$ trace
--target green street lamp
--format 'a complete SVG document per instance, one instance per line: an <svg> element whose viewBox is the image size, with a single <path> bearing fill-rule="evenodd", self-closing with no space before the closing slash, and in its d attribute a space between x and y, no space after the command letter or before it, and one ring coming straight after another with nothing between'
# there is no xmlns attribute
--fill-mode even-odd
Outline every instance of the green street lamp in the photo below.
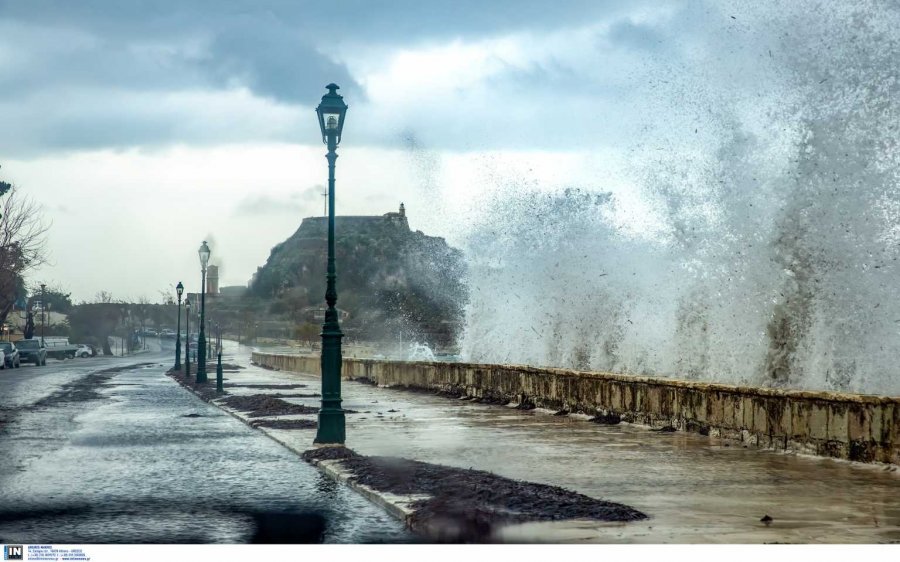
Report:
<svg viewBox="0 0 900 562"><path fill-rule="evenodd" d="M176 356L174 370L181 370L181 349L180 330L181 308L181 301L184 288L182 282L179 281L176 287L178 306L177 330L176 335Z"/></svg>
<svg viewBox="0 0 900 562"><path fill-rule="evenodd" d="M328 233L327 286L325 298L327 305L322 333L321 371L322 375L322 404L318 418L318 429L314 443L325 444L343 444L345 440L345 416L341 406L341 370L342 366L341 345L342 333L339 326L337 310L335 306L337 299L335 258L334 251L335 193L335 173L336 149L340 142L347 108L341 95L335 93L340 87L332 83L326 86L328 93L324 95L316 110L323 141L328 147L327 157L329 169L328 192Z"/></svg>
<svg viewBox="0 0 900 562"><path fill-rule="evenodd" d="M205 383L207 380L206 363L206 347L204 327L205 319L205 300L206 274L208 261L211 253L206 241L204 241L198 251L200 261L202 274L201 296L200 319L198 342L198 361L196 383Z"/></svg>
<svg viewBox="0 0 900 562"><path fill-rule="evenodd" d="M127 305L123 305L120 311L121 316L122 320L122 328L121 351L121 355L125 356L128 350L126 345L128 337L127 328L127 322L126 322L128 314Z"/></svg>
<svg viewBox="0 0 900 562"><path fill-rule="evenodd" d="M45 289L46 285L43 283L40 285L41 289L41 344L44 345L45 315L46 306Z"/></svg>
<svg viewBox="0 0 900 562"><path fill-rule="evenodd" d="M216 342L217 356L216 379L216 390L220 393L224 391L223 382L222 355L222 345L221 330L219 324L216 322Z"/></svg>
<svg viewBox="0 0 900 562"><path fill-rule="evenodd" d="M190 376L190 318L191 303L189 299L185 297L185 309L186 327L185 350L185 380L188 380Z"/></svg>

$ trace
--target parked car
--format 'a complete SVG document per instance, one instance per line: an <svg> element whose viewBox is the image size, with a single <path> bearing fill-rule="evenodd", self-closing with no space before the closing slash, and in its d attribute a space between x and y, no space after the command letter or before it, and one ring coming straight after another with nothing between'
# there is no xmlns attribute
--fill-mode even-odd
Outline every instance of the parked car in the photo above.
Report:
<svg viewBox="0 0 900 562"><path fill-rule="evenodd" d="M21 361L19 351L13 342L0 342L0 349L4 356L4 367L16 368L20 367Z"/></svg>
<svg viewBox="0 0 900 562"><path fill-rule="evenodd" d="M95 355L90 345L82 344L77 344L77 348L75 351L75 356L78 357L85 358Z"/></svg>
<svg viewBox="0 0 900 562"><path fill-rule="evenodd" d="M20 361L33 363L37 366L41 366L46 365L47 353L47 349L41 340L32 338L33 339L23 339L16 343L20 354Z"/></svg>
<svg viewBox="0 0 900 562"><path fill-rule="evenodd" d="M1 364L0 362L0 369L4 369L6 368L6 364L4 352L1 349L0 351L0 355L3 359Z"/></svg>
<svg viewBox="0 0 900 562"><path fill-rule="evenodd" d="M47 349L47 353L49 357L61 360L68 358L74 358L76 355L77 345L69 343L68 337L47 337L42 339Z"/></svg>

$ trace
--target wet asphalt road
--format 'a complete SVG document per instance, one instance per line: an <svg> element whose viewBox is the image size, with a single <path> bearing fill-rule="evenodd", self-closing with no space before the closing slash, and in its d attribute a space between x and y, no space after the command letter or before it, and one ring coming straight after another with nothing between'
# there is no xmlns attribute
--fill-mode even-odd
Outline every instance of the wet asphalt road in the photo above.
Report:
<svg viewBox="0 0 900 562"><path fill-rule="evenodd" d="M340 543L405 542L412 540L401 524L350 490L329 480L283 447L216 408L204 403L162 374L169 366L170 354L153 353L124 358L97 358L47 362L47 366L0 371L0 543L151 543L336 542Z"/></svg>

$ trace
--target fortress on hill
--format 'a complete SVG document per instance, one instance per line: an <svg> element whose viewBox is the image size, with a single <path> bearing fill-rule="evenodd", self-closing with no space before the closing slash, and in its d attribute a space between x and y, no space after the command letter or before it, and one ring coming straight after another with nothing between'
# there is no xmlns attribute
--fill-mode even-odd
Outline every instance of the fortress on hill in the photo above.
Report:
<svg viewBox="0 0 900 562"><path fill-rule="evenodd" d="M409 227L404 206L401 202L398 212L388 212L383 215L335 216L335 237L342 237L362 234L366 233L373 234L386 228L397 229L402 232L409 232ZM327 238L328 216L317 216L304 218L295 234L287 242L291 242L296 251L304 251L308 250L316 253L325 248L322 244L322 240Z"/></svg>
<svg viewBox="0 0 900 562"><path fill-rule="evenodd" d="M382 215L362 216L335 216L335 228L336 232L343 227L355 230L369 226L378 226L392 223L409 230L404 203L400 202L399 212L389 212ZM311 237L327 236L327 229L328 219L326 215L318 217L308 217L303 219L298 233L302 232Z"/></svg>
<svg viewBox="0 0 900 562"><path fill-rule="evenodd" d="M338 306L348 314L344 332L370 339L409 337L411 333L427 334L428 341L449 342L460 317L465 291L462 280L465 268L461 252L449 246L443 238L430 236L409 228L405 207L401 202L398 211L374 216L335 216L335 250L337 261ZM258 268L249 284L249 292L256 297L270 301L270 310L302 311L312 307L321 307L325 290L328 217L305 217L295 232L285 240L273 247L265 264Z"/></svg>

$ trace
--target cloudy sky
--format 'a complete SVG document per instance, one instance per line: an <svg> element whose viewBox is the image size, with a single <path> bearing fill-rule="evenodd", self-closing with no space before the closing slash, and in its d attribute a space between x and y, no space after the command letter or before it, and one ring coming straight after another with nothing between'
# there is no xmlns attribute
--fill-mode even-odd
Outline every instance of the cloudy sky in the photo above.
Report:
<svg viewBox="0 0 900 562"><path fill-rule="evenodd" d="M457 242L492 191L507 189L553 189L571 184L613 192L618 203L616 220L626 229L653 230L653 213L636 189L632 156L637 148L678 145L681 151L700 151L715 127L705 108L723 96L749 125L780 98L777 79L784 64L781 34L803 10L696 1L462 0L447 1L147 0L0 0L0 175L41 204L53 224L49 236L50 264L30 275L31 281L63 285L80 301L104 289L118 298L152 298L181 279L191 291L200 285L196 248L207 238L225 285L245 283L273 246L294 232L303 217L322 213L327 168L314 110L328 82L337 82L350 107L337 166L337 213L382 215L405 201L413 228ZM785 20L782 27L768 25L774 15Z"/></svg>

